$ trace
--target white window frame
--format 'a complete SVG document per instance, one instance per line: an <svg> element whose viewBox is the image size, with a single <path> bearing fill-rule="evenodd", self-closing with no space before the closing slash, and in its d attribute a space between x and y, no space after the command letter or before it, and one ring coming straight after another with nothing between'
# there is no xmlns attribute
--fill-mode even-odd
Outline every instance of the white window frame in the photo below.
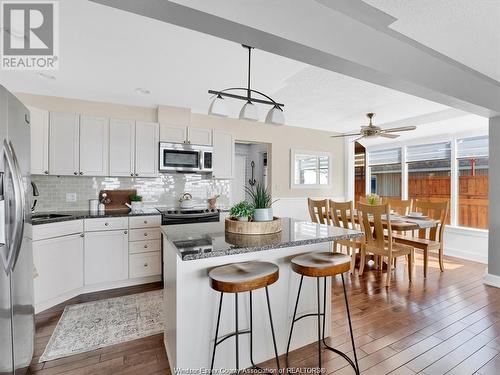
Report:
<svg viewBox="0 0 500 375"><path fill-rule="evenodd" d="M447 141L451 143L451 162L450 166L451 170L450 213L450 227L454 228L459 231L461 230L480 233L487 233L489 229L483 229L458 226L458 173L457 150L457 141L461 139L482 136L489 136L488 131L480 130L471 130L447 135L441 134L434 137L425 137L409 140L405 142L398 141L375 145L366 147L366 164L369 165L369 156L371 152L381 150L388 149L401 148L402 175L402 184L401 193L402 199L408 199L408 174L407 151L407 147L414 145L438 143ZM371 172L369 166L366 169L366 191L369 192L371 187Z"/></svg>
<svg viewBox="0 0 500 375"><path fill-rule="evenodd" d="M328 152L315 151L307 150L295 149L291 149L290 156L290 189L328 189L332 187L332 153ZM296 155L308 155L317 157L324 156L328 157L328 184L295 184L295 159Z"/></svg>

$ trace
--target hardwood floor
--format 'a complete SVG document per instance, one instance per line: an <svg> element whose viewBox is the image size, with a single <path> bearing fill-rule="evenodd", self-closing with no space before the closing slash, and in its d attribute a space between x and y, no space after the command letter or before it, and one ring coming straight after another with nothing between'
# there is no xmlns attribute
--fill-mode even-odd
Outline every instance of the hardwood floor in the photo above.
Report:
<svg viewBox="0 0 500 375"><path fill-rule="evenodd" d="M441 274L436 256L430 256L428 277L424 280L421 254L417 254L413 282L409 286L406 266L400 261L392 278L390 288L384 288L385 273L375 270L367 270L362 277L346 277L351 312L359 362L363 374L458 374L463 375L476 373L483 375L500 373L500 290L482 284L485 265L447 257L445 261L446 271ZM36 345L35 356L30 370L33 375L60 374L80 375L87 374L170 374L161 334L38 365L38 360L64 308L64 304L38 315L36 321ZM329 344L352 355L340 277L334 281L332 315L333 329ZM70 304L156 289L162 286L158 283L148 285L80 296L66 303ZM291 352L289 360L291 367L308 368L317 366L316 344ZM355 373L340 356L328 351L323 351L323 364L326 373L349 374ZM274 367L271 361L262 365Z"/></svg>

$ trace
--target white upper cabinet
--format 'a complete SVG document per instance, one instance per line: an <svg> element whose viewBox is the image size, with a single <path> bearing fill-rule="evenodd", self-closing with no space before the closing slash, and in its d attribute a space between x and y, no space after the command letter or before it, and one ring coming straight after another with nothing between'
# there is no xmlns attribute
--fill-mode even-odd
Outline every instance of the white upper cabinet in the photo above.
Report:
<svg viewBox="0 0 500 375"><path fill-rule="evenodd" d="M182 125L160 124L160 141L164 142L179 143L185 143L187 139L187 126Z"/></svg>
<svg viewBox="0 0 500 375"><path fill-rule="evenodd" d="M196 145L201 145L212 146L212 130L210 129L202 128L198 128L188 127L187 134L188 132L188 143Z"/></svg>
<svg viewBox="0 0 500 375"><path fill-rule="evenodd" d="M49 174L49 111L35 108L30 108L30 122L31 144L31 174Z"/></svg>
<svg viewBox="0 0 500 375"><path fill-rule="evenodd" d="M233 178L234 150L234 143L232 135L230 133L221 131L213 130L213 178L220 179L228 179Z"/></svg>
<svg viewBox="0 0 500 375"><path fill-rule="evenodd" d="M204 128L195 128L182 125L160 124L160 141L164 142L177 143L185 143L197 145L201 145L212 146L212 130Z"/></svg>
<svg viewBox="0 0 500 375"><path fill-rule="evenodd" d="M104 176L108 175L109 134L109 121L107 118L99 117L84 116L82 115L80 119L80 168L79 175L100 176Z"/></svg>
<svg viewBox="0 0 500 375"><path fill-rule="evenodd" d="M131 120L126 120L110 119L109 158L109 176L133 176L135 172L135 121Z"/></svg>
<svg viewBox="0 0 500 375"><path fill-rule="evenodd" d="M49 117L49 170L51 175L79 175L79 115L71 113L50 112Z"/></svg>
<svg viewBox="0 0 500 375"><path fill-rule="evenodd" d="M140 177L154 177L158 176L158 164L159 142L159 126L157 123L147 122L141 122L137 121L135 129L135 171L134 175Z"/></svg>

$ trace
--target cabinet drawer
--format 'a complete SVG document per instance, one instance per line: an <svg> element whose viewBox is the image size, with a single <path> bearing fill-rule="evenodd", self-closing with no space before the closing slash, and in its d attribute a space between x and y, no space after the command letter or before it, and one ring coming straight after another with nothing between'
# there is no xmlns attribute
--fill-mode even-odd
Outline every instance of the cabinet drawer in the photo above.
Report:
<svg viewBox="0 0 500 375"><path fill-rule="evenodd" d="M131 229L136 228L140 228L157 227L161 225L161 216L159 215L157 216L146 216L130 217L129 220L129 228Z"/></svg>
<svg viewBox="0 0 500 375"><path fill-rule="evenodd" d="M151 240L149 241L138 241L130 242L129 245L129 253L131 254L136 253L140 253L156 251L160 251L161 247L160 248L161 244L160 240Z"/></svg>
<svg viewBox="0 0 500 375"><path fill-rule="evenodd" d="M85 219L84 226L86 232L93 231L113 230L126 229L128 228L128 217L119 217L117 218L105 218Z"/></svg>
<svg viewBox="0 0 500 375"><path fill-rule="evenodd" d="M34 241L51 238L69 235L83 232L83 220L71 220L62 222L50 223L32 226L32 238Z"/></svg>
<svg viewBox="0 0 500 375"><path fill-rule="evenodd" d="M145 229L131 229L129 235L129 241L134 241L153 240L160 239L161 237L160 228L147 228Z"/></svg>
<svg viewBox="0 0 500 375"><path fill-rule="evenodd" d="M133 278L150 276L157 275L161 274L161 259L160 252L147 252L149 253L133 254L129 255L129 278Z"/></svg>

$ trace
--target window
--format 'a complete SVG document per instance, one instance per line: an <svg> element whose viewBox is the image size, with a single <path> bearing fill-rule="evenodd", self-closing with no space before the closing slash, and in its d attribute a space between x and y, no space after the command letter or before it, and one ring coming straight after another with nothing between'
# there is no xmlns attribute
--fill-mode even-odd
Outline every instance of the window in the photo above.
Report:
<svg viewBox="0 0 500 375"><path fill-rule="evenodd" d="M458 181L458 225L463 226L484 229L488 228L488 143L488 137L484 136L457 140L457 147Z"/></svg>
<svg viewBox="0 0 500 375"><path fill-rule="evenodd" d="M416 199L428 201L439 201L448 200L450 203L451 195L451 142L438 143L412 146L407 147L408 181L408 197L411 199ZM448 216L448 222L450 222L450 216Z"/></svg>
<svg viewBox="0 0 500 375"><path fill-rule="evenodd" d="M384 197L401 197L401 169L401 148L394 149L375 151L371 152L369 156L369 161L371 177L371 192Z"/></svg>
<svg viewBox="0 0 500 375"><path fill-rule="evenodd" d="M321 152L296 150L292 150L291 155L292 164L291 165L291 188L313 188L317 187L326 188L330 186L331 172L331 153Z"/></svg>

